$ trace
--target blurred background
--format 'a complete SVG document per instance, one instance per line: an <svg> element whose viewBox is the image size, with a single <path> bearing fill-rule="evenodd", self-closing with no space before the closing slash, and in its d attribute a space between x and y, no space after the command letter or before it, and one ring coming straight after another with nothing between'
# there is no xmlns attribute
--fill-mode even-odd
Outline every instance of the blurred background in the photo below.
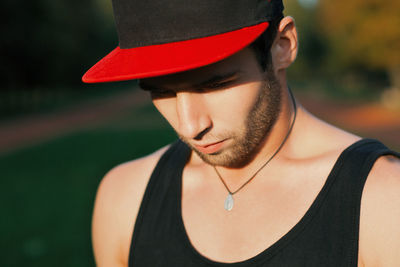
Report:
<svg viewBox="0 0 400 267"><path fill-rule="evenodd" d="M90 237L90 221L95 194L99 181L109 169L118 164L147 154L175 139L174 133L154 109L145 93L137 89L135 81L93 85L82 84L80 78L87 69L118 45L110 0L62 1L38 0L34 1L2 1L0 5L2 37L0 41L1 48L0 125L0 202L2 214L0 221L0 266L94 266ZM372 0L285 0L286 14L295 17L299 31L300 49L296 63L288 70L291 88L304 106L318 116L334 124L366 137L378 138L393 149L400 150L400 15L400 2Z"/></svg>

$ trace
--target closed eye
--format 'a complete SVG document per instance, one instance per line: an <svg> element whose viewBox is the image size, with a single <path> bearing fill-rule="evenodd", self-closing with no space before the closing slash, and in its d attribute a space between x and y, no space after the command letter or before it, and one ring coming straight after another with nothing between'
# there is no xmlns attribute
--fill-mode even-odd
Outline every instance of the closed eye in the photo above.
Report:
<svg viewBox="0 0 400 267"><path fill-rule="evenodd" d="M172 90L172 89L158 87L139 81L139 85L141 89L145 90L150 92L153 98L160 98L171 97L175 96L178 91L189 91L195 93L205 93L228 88L228 87L232 86L240 81L240 71L236 71L225 75L217 75L206 81L198 84L190 86L190 88Z"/></svg>
<svg viewBox="0 0 400 267"><path fill-rule="evenodd" d="M239 81L239 77L236 75L234 75L222 80L216 81L211 82L196 86L193 90L193 91L200 92L214 91L216 90L225 89L235 84Z"/></svg>
<svg viewBox="0 0 400 267"><path fill-rule="evenodd" d="M230 80L226 81L223 81L215 83L210 84L204 87L206 89L223 89L229 86L230 85L235 84L233 83L237 80Z"/></svg>

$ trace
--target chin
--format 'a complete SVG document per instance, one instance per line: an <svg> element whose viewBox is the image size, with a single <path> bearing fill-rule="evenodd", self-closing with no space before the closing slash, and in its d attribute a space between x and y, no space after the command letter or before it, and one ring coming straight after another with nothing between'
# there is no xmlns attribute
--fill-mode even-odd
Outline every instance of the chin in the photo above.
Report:
<svg viewBox="0 0 400 267"><path fill-rule="evenodd" d="M214 153L210 154L206 154L196 150L196 149L192 148L195 153L206 163L215 166L220 166L234 168L242 167L248 163L249 159L249 158L253 158L250 155L241 153L235 149L231 148L227 148L219 152Z"/></svg>

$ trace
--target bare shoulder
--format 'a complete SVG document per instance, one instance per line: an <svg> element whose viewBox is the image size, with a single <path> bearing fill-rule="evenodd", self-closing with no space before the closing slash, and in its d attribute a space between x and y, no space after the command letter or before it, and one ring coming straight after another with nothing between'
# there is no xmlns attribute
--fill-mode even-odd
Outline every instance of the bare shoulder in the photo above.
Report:
<svg viewBox="0 0 400 267"><path fill-rule="evenodd" d="M159 159L168 147L167 146L145 157L122 164L109 171L102 180L98 188L93 214L92 229L92 239L95 257L97 266L127 266L131 236L136 218L144 192L151 174Z"/></svg>
<svg viewBox="0 0 400 267"><path fill-rule="evenodd" d="M400 160L393 156L382 156L375 163L368 176L363 192L361 206L359 245L359 266L365 267L374 266L384 267L399 266L400 256ZM302 134L300 140L310 140L301 143L307 153L312 155L327 155L327 162L332 162L340 153L344 149L361 138L325 122L315 117L311 114L304 110L300 110L300 114L302 119L302 124L299 131ZM313 132L308 130L313 128Z"/></svg>
<svg viewBox="0 0 400 267"><path fill-rule="evenodd" d="M378 159L374 165L367 179L363 192L361 207L360 230L360 258L363 262L362 266L397 266L400 261L400 165L400 160L393 156L385 156Z"/></svg>
<svg viewBox="0 0 400 267"><path fill-rule="evenodd" d="M295 145L292 154L297 154L301 157L310 158L314 159L319 157L326 158L330 165L335 162L340 153L352 144L361 139L361 137L353 134L328 123L318 118L300 106L298 110L298 114L294 130L291 135Z"/></svg>

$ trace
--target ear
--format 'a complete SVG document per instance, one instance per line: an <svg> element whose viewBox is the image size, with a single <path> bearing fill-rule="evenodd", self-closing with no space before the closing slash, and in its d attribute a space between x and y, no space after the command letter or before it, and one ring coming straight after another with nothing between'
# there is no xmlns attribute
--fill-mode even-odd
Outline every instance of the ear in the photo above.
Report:
<svg viewBox="0 0 400 267"><path fill-rule="evenodd" d="M288 16L283 18L280 23L277 32L276 37L272 45L271 50L272 60L275 71L278 72L287 68L295 61L297 55L298 47L298 38L294 20L293 18Z"/></svg>

